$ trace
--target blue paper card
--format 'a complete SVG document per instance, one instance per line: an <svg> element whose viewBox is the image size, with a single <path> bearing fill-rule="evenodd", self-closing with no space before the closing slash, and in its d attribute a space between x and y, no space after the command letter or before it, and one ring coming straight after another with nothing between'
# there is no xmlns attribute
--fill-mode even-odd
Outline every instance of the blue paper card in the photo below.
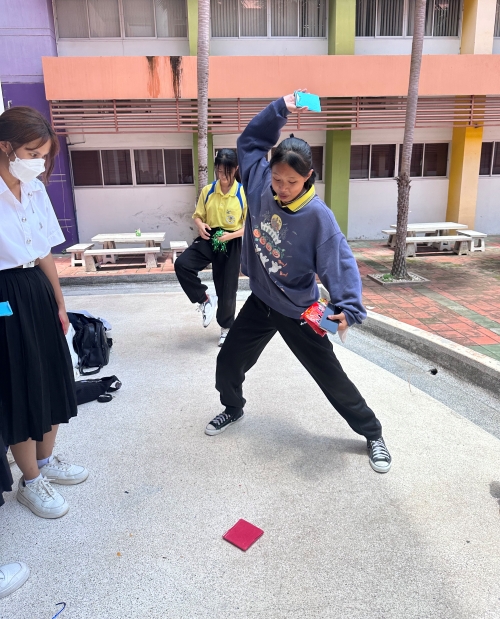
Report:
<svg viewBox="0 0 500 619"><path fill-rule="evenodd" d="M0 302L0 317L4 317L13 315L13 313L10 305L8 301L4 302Z"/></svg>
<svg viewBox="0 0 500 619"><path fill-rule="evenodd" d="M296 91L295 93L295 103L297 108L303 108L307 107L309 111L316 112L321 112L321 108L320 99L318 95Z"/></svg>

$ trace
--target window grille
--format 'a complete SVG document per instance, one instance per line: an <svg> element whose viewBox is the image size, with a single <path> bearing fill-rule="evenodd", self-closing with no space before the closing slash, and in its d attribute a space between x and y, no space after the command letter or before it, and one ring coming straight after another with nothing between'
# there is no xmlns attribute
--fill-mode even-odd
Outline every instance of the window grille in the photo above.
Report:
<svg viewBox="0 0 500 619"><path fill-rule="evenodd" d="M326 7L327 3L320 0L211 0L211 35L216 38L241 37L302 37L317 38L326 36Z"/></svg>
<svg viewBox="0 0 500 619"><path fill-rule="evenodd" d="M186 0L54 0L55 12L59 38L111 38L156 37L165 38L172 37L187 38L187 11ZM120 19L120 9L123 16L123 31Z"/></svg>

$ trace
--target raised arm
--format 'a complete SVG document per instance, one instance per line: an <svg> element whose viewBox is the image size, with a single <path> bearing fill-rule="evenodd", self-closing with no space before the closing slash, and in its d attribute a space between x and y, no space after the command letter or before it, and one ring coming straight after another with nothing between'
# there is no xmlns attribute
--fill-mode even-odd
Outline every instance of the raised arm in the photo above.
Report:
<svg viewBox="0 0 500 619"><path fill-rule="evenodd" d="M294 102L294 95L288 95L271 103L250 122L238 139L237 143L240 172L243 186L246 192L250 181L257 180L258 176L262 176L268 168L267 153L278 142L282 127L286 124L289 113L296 110Z"/></svg>

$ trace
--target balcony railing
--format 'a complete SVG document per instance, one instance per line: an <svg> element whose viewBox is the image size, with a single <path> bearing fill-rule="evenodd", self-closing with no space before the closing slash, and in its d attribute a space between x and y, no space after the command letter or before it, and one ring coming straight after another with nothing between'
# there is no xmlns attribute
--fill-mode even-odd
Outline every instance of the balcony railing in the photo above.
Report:
<svg viewBox="0 0 500 619"><path fill-rule="evenodd" d="M189 99L160 100L50 101L52 124L59 135L75 134L150 133L197 133L197 101ZM399 128L405 127L406 97L387 97L373 98L356 97L352 98L322 98L322 113L304 112L290 116L286 127L291 130L320 131L327 130ZM452 126L500 126L500 96L458 96L454 97L421 97L418 102L416 128ZM255 115L271 101L260 99L214 99L209 101L209 132L216 134L240 133Z"/></svg>

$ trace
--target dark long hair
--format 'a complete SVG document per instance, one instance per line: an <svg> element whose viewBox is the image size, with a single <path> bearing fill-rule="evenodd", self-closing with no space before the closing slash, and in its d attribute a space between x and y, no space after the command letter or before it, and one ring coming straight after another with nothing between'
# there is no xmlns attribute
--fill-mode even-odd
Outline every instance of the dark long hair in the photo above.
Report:
<svg viewBox="0 0 500 619"><path fill-rule="evenodd" d="M221 165L223 167L225 176L229 179L233 172L238 166L238 161L236 151L228 148L224 148L217 151L214 164L217 169ZM237 170L235 177L238 182L240 182L239 172Z"/></svg>
<svg viewBox="0 0 500 619"><path fill-rule="evenodd" d="M49 141L51 142L51 147L46 162L46 169L43 175L44 182L48 182L54 167L55 158L59 151L59 141L51 125L40 112L30 107L22 106L17 106L5 110L0 116L0 141L4 141L9 142L14 150L15 150L31 142L38 141L37 148Z"/></svg>
<svg viewBox="0 0 500 619"><path fill-rule="evenodd" d="M295 170L300 176L307 177L313 167L312 162L312 153L309 144L305 141L292 135L282 141L277 147L271 158L270 163L271 170L277 163L285 163ZM308 190L313 186L316 178L316 173L313 169L311 176L304 184L304 188Z"/></svg>

